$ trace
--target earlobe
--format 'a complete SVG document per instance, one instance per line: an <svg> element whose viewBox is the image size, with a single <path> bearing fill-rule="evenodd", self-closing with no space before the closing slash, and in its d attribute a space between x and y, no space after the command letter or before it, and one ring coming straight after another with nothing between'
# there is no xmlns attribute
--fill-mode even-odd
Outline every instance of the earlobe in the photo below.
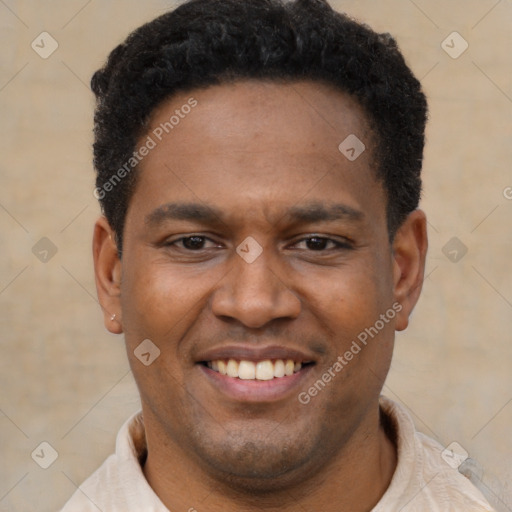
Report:
<svg viewBox="0 0 512 512"><path fill-rule="evenodd" d="M115 235L106 218L102 216L97 221L94 228L93 241L93 254L96 286L99 301L103 311L105 327L112 333L119 334L123 332L122 325L122 318L120 300L121 290L120 286L121 282L121 260L119 259L117 247L115 240Z"/></svg>
<svg viewBox="0 0 512 512"><path fill-rule="evenodd" d="M399 331L407 328L409 317L419 298L423 283L425 267L425 262L428 243L426 229L426 216L422 210L412 211L397 231L393 240L394 290L395 301L399 302L403 307L397 316L395 328Z"/></svg>

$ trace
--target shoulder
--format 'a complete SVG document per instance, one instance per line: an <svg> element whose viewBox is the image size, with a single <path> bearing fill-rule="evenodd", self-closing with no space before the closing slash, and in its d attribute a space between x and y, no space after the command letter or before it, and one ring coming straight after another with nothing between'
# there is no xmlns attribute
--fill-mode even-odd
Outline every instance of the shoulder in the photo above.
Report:
<svg viewBox="0 0 512 512"><path fill-rule="evenodd" d="M118 462L115 455L110 455L104 462L95 472L80 485L60 512L94 512L105 509L108 504L108 510L117 510L112 507L116 498L117 492L113 476L117 474ZM107 492L106 486L110 492Z"/></svg>
<svg viewBox="0 0 512 512"><path fill-rule="evenodd" d="M435 510L441 512L492 512L493 510L478 489L464 476L458 471L459 461L450 459L450 453L437 441L417 431L409 414L401 405L385 397L381 397L381 410L393 427L398 458L397 466L390 485L379 504L371 512L383 512L396 509L405 512L422 512L426 510Z"/></svg>
<svg viewBox="0 0 512 512"><path fill-rule="evenodd" d="M127 420L120 430L117 436L115 453L109 456L99 468L88 478L80 486L65 505L61 512L95 512L99 510L111 512L145 512L168 512L147 482L142 469L146 448L144 426L141 414L137 413Z"/></svg>
<svg viewBox="0 0 512 512"><path fill-rule="evenodd" d="M424 494L429 494L441 504L446 504L447 507L457 505L459 509L470 512L475 511L493 511L482 494L467 477L460 473L458 469L465 457L457 459L457 455L445 448L433 439L417 431L415 435L422 452L422 469L425 486Z"/></svg>

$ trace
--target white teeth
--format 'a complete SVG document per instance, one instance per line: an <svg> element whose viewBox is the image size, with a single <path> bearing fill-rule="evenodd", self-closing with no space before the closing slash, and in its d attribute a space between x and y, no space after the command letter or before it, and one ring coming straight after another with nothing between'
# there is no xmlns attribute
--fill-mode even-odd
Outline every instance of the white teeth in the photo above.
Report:
<svg viewBox="0 0 512 512"><path fill-rule="evenodd" d="M231 377L238 377L238 375L239 365L237 361L233 359L230 359L227 364L227 375Z"/></svg>
<svg viewBox="0 0 512 512"><path fill-rule="evenodd" d="M288 376L293 375L294 371L295 364L292 359L287 359L285 365L285 375Z"/></svg>
<svg viewBox="0 0 512 512"><path fill-rule="evenodd" d="M290 376L299 371L302 367L302 363L294 361L290 359L285 360L279 359L274 361L270 360L265 360L257 362L246 360L242 360L238 361L234 359L224 360L220 359L207 362L207 366L213 370L218 372L223 375L244 380L271 380L274 378L281 378L285 376Z"/></svg>
<svg viewBox="0 0 512 512"><path fill-rule="evenodd" d="M226 375L227 373L226 366L227 366L225 361L221 360L216 361L216 362L218 365L218 370L222 375ZM213 361L212 363L212 370L213 368Z"/></svg>
<svg viewBox="0 0 512 512"><path fill-rule="evenodd" d="M257 362L256 367L256 380L272 380L274 377L274 370L273 366L272 361L268 360Z"/></svg>
<svg viewBox="0 0 512 512"><path fill-rule="evenodd" d="M274 377L280 378L285 376L285 366L283 361L281 360L276 360L274 364Z"/></svg>
<svg viewBox="0 0 512 512"><path fill-rule="evenodd" d="M255 379L256 375L256 365L251 361L242 360L239 364L238 373L238 378L245 380L251 380Z"/></svg>

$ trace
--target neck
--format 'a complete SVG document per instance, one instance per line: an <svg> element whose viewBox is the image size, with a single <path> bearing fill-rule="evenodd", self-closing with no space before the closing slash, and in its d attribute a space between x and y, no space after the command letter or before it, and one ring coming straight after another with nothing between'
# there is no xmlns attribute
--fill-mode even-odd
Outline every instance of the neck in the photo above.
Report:
<svg viewBox="0 0 512 512"><path fill-rule="evenodd" d="M397 462L395 443L388 437L378 411L368 424L356 432L343 449L321 467L303 469L303 476L283 477L283 485L278 488L274 483L272 490L257 492L244 492L228 483L226 478L206 472L204 468L196 465L178 445L158 443L159 436L152 436L151 429L146 430L148 442L148 455L144 468L144 473L150 485L167 508L176 512L207 509L211 512L259 512L263 510L270 512L289 512L303 509L308 510L364 512L370 511L378 502L390 484ZM159 449L150 449L156 445Z"/></svg>

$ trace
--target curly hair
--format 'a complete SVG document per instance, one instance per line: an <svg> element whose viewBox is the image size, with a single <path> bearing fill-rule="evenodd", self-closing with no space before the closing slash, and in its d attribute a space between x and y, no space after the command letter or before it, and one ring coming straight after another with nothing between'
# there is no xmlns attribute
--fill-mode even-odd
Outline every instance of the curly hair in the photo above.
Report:
<svg viewBox="0 0 512 512"><path fill-rule="evenodd" d="M175 9L140 27L111 52L105 65L92 76L91 87L96 96L94 162L97 174L96 185L102 210L115 233L118 250L121 255L123 230L129 202L137 179L136 167L114 186L106 187L113 174L133 156L137 142L144 134L155 108L176 93L244 79L288 81L315 80L330 84L355 98L366 114L376 142L373 152L378 180L382 183L387 196L387 224L390 240L409 213L417 208L421 191L421 172L427 111L427 103L420 84L407 65L394 39L388 34L380 34L344 14L334 11L325 0L189 0Z"/></svg>

